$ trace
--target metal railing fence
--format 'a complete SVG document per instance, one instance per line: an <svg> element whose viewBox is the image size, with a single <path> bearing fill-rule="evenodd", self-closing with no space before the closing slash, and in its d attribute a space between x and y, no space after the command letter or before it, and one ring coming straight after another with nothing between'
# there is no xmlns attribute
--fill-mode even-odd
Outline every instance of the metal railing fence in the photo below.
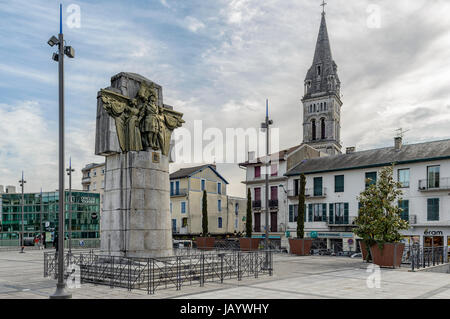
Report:
<svg viewBox="0 0 450 319"><path fill-rule="evenodd" d="M106 286L126 288L130 291L134 289L145 290L149 294L154 294L157 289L175 288L179 291L182 286L187 286L195 284L202 286L207 282L222 282L227 279L234 279L241 280L246 277L253 277L257 278L262 275L272 276L273 270L273 256L272 251L261 251L243 252L239 251L221 252L199 252L194 254L157 258L129 258L97 254L92 251L88 253L76 253L69 255L65 255L66 270L70 264L78 266L80 282ZM44 277L57 276L57 260L58 256L53 253L44 253ZM70 273L66 273L65 278L69 277Z"/></svg>

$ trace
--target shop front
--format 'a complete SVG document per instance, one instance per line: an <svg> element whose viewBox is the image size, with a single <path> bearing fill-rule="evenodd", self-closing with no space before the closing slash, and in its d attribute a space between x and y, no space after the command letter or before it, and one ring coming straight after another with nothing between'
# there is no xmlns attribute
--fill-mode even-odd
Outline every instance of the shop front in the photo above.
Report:
<svg viewBox="0 0 450 319"><path fill-rule="evenodd" d="M447 258L450 262L450 227L441 227L438 226L434 227L415 227L408 231L404 233L404 243L407 245L419 244L421 247L430 248L440 248L444 249L447 253Z"/></svg>
<svg viewBox="0 0 450 319"><path fill-rule="evenodd" d="M313 239L318 249L327 249L334 253L338 253L344 251L352 251L357 252L359 248L357 244L356 236L350 232L337 232L315 231L309 231L305 232L305 236Z"/></svg>

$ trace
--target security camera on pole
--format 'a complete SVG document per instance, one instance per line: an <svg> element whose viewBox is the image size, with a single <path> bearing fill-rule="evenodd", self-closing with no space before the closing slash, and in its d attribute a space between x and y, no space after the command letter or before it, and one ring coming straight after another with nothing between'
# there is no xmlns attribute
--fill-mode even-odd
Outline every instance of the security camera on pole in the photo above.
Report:
<svg viewBox="0 0 450 319"><path fill-rule="evenodd" d="M64 231L65 211L64 213L65 203L65 193L64 180L65 176L64 169L64 92L64 55L66 55L70 58L74 58L75 53L72 47L64 45L64 38L62 30L62 4L60 4L60 32L57 38L53 35L47 43L51 46L58 45L58 53L53 53L53 60L58 62L59 66L59 141L59 204L58 245L58 278L57 287L55 293L49 297L52 299L67 299L72 297L71 293L66 293L65 289L66 285L64 281Z"/></svg>

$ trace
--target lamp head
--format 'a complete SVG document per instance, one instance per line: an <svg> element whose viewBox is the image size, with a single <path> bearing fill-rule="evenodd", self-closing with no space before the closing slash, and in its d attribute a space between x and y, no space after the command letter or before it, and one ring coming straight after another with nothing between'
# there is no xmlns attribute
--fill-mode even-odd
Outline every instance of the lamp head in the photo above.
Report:
<svg viewBox="0 0 450 319"><path fill-rule="evenodd" d="M52 36L48 41L47 43L52 47L57 44L59 44L59 42L58 38L57 38L54 36Z"/></svg>
<svg viewBox="0 0 450 319"><path fill-rule="evenodd" d="M53 53L52 59L57 62L59 61L59 54L57 53Z"/></svg>
<svg viewBox="0 0 450 319"><path fill-rule="evenodd" d="M64 49L64 54L70 58L74 58L75 56L75 52L74 48L70 46L66 46Z"/></svg>

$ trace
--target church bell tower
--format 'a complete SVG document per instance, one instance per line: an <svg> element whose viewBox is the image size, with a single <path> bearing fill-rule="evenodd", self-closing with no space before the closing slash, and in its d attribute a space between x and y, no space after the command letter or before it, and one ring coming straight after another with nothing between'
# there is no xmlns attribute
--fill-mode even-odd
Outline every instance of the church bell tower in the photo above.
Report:
<svg viewBox="0 0 450 319"><path fill-rule="evenodd" d="M304 95L302 100L303 106L303 143L310 145L320 151L333 155L341 154L340 131L340 118L342 103L340 96L340 81L337 72L337 66L332 57L330 43L327 30L325 15L325 11L323 11L319 33L316 45L314 57L312 65L307 73L304 84Z"/></svg>

